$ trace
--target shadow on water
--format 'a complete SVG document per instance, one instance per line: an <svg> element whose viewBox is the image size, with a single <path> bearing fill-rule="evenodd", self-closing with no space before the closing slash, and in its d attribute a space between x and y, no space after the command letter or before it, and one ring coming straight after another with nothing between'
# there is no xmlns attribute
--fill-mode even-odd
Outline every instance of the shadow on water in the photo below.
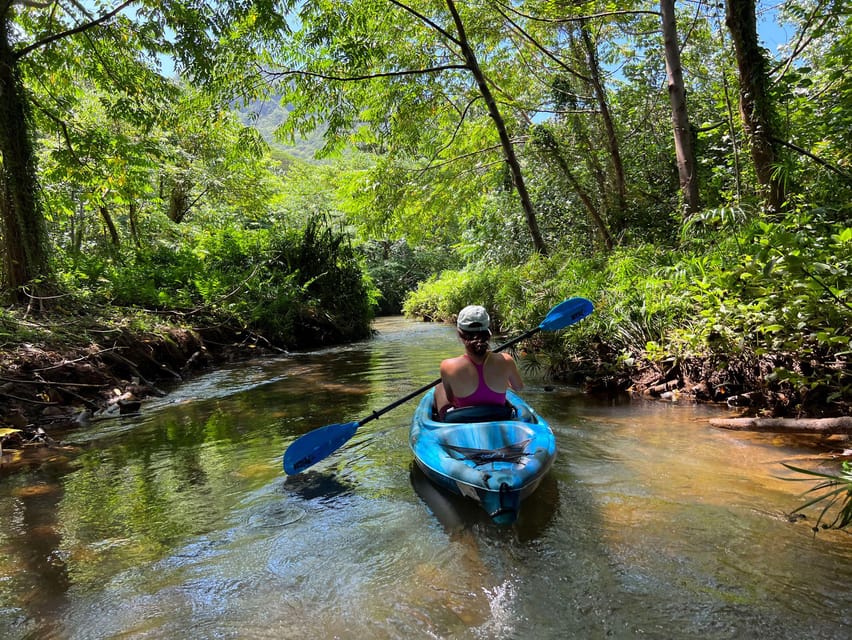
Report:
<svg viewBox="0 0 852 640"><path fill-rule="evenodd" d="M288 476L284 482L283 487L286 492L307 501L317 500L327 504L332 503L337 499L353 494L354 488L350 482L342 481L333 473L321 472L311 470L292 476Z"/></svg>
<svg viewBox="0 0 852 640"><path fill-rule="evenodd" d="M444 528L450 534L474 528L492 529L496 531L504 531L511 529L519 542L524 542L538 538L552 522L559 505L559 488L558 483L552 474L547 474L535 492L523 501L518 520L509 527L495 525L481 507L472 500L449 492L431 482L416 463L412 462L410 466L410 479L413 489Z"/></svg>

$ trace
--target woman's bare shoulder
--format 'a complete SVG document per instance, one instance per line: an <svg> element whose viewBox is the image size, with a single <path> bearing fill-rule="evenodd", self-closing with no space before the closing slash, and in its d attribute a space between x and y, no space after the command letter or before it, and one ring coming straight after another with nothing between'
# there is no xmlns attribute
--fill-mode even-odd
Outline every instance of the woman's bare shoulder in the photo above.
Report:
<svg viewBox="0 0 852 640"><path fill-rule="evenodd" d="M456 356L458 357L447 358L441 362L441 370L453 370L464 364L466 360L464 356Z"/></svg>

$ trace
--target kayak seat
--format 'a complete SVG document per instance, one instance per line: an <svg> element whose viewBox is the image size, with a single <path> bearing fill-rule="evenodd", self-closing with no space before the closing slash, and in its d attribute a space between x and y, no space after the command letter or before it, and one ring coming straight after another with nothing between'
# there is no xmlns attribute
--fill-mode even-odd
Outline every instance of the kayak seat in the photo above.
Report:
<svg viewBox="0 0 852 640"><path fill-rule="evenodd" d="M516 410L511 404L507 403L504 405L480 405L458 408L449 410L446 414L443 422L456 424L461 423L467 423L486 422L504 420L513 420L516 416Z"/></svg>

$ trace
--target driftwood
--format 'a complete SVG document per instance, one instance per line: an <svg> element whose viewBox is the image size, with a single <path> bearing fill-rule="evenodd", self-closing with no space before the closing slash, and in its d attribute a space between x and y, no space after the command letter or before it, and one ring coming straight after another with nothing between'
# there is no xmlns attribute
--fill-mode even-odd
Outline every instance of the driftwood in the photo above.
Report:
<svg viewBox="0 0 852 640"><path fill-rule="evenodd" d="M817 434L822 435L845 434L852 434L852 416L842 416L844 417L805 419L773 418L748 418L710 419L709 422L712 426L734 430L796 434Z"/></svg>
<svg viewBox="0 0 852 640"><path fill-rule="evenodd" d="M671 380L661 383L657 384L644 390L645 395L659 395L671 389L675 388L678 384L678 380Z"/></svg>

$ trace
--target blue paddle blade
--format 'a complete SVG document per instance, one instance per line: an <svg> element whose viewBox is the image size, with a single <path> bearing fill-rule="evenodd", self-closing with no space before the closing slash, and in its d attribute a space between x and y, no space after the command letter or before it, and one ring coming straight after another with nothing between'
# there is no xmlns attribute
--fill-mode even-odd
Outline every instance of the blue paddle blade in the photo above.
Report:
<svg viewBox="0 0 852 640"><path fill-rule="evenodd" d="M594 307L591 301L581 297L572 297L551 309L551 310L539 326L539 329L546 331L556 331L578 322L593 313Z"/></svg>
<svg viewBox="0 0 852 640"><path fill-rule="evenodd" d="M300 473L328 456L339 448L353 436L359 425L358 421L328 425L311 431L296 439L287 449L283 457L283 469L289 475L294 475Z"/></svg>

